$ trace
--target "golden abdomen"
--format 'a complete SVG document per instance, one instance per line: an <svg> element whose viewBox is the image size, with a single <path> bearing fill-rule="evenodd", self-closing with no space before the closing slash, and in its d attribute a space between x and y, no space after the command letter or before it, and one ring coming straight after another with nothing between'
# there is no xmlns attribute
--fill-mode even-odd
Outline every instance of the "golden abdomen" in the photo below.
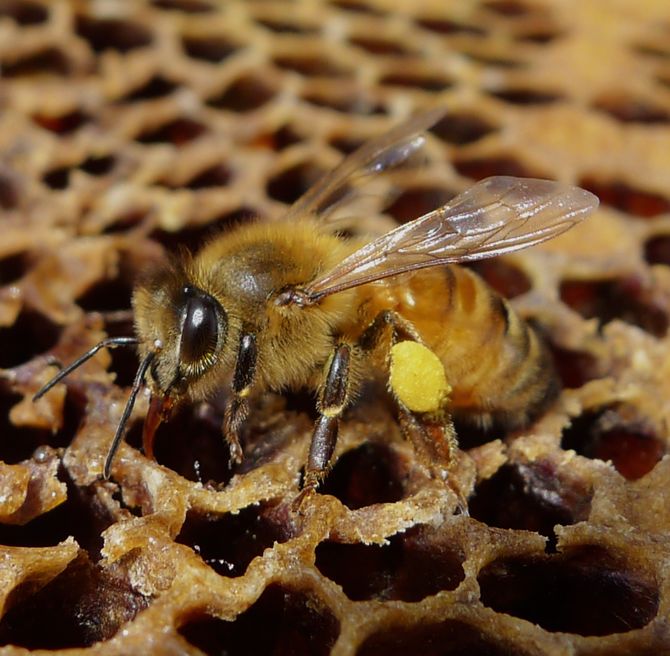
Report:
<svg viewBox="0 0 670 656"><path fill-rule="evenodd" d="M554 398L557 387L556 378L551 360L546 348L534 331L518 316L507 302L470 270L455 265L424 270L398 280L370 298L365 314L373 314L383 309L393 309L413 323L426 344L443 362L448 382L452 386L451 405L454 414L484 425L499 423L507 427L517 427L526 424Z"/></svg>

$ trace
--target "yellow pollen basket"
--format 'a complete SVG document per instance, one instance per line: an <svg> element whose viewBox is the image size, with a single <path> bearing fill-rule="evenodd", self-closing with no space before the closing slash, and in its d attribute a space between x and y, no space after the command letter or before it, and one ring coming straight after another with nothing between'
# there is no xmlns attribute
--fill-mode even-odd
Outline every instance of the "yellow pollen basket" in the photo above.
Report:
<svg viewBox="0 0 670 656"><path fill-rule="evenodd" d="M442 363L436 355L426 347L413 341L403 341L392 346L390 354L390 372L389 383L392 390L400 402L404 404L409 410L420 413L437 412L442 406L452 389L447 381Z"/></svg>

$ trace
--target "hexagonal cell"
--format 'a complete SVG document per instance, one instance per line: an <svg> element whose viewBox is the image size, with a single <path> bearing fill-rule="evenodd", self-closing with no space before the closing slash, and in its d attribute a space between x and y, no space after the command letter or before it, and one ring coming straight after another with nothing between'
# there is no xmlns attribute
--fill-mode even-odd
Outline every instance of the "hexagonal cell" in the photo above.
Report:
<svg viewBox="0 0 670 656"><path fill-rule="evenodd" d="M670 266L670 235L657 235L647 240L644 245L644 253L646 261L650 264L664 264Z"/></svg>
<svg viewBox="0 0 670 656"><path fill-rule="evenodd" d="M20 189L21 187L15 175L8 171L0 171L0 209L7 210L12 210L19 206L20 202Z"/></svg>
<svg viewBox="0 0 670 656"><path fill-rule="evenodd" d="M180 634L190 643L208 655L247 656L251 654L290 654L294 656L327 656L336 640L340 629L338 620L323 602L313 593L273 584L269 586L252 606L231 622L208 616L193 619L179 629Z"/></svg>
<svg viewBox="0 0 670 656"><path fill-rule="evenodd" d="M622 407L611 406L587 412L572 420L571 425L563 431L561 446L565 449L572 449L583 456L612 462L615 468L628 480L636 480L651 471L667 450L664 443L648 425L634 416L626 418L626 414L632 414Z"/></svg>
<svg viewBox="0 0 670 656"><path fill-rule="evenodd" d="M663 107L659 106L648 100L640 98L618 96L616 97L606 97L598 99L594 104L595 108L610 115L620 121L627 123L658 124L670 122L670 112Z"/></svg>
<svg viewBox="0 0 670 656"><path fill-rule="evenodd" d="M200 514L196 511L190 511L176 541L191 546L217 573L227 577L238 577L243 575L252 560L263 553L265 549L272 547L275 542L282 543L294 536L293 518L287 506L265 502L257 506L246 508L235 514L227 514L216 517Z"/></svg>
<svg viewBox="0 0 670 656"><path fill-rule="evenodd" d="M27 273L36 256L25 250L4 257L0 259L0 287L10 284L22 278Z"/></svg>
<svg viewBox="0 0 670 656"><path fill-rule="evenodd" d="M498 636L484 632L480 627L456 620L447 620L438 622L428 621L408 627L387 627L365 639L356 653L356 656L407 656L411 654L423 656L530 656L529 652L523 650Z"/></svg>
<svg viewBox="0 0 670 656"><path fill-rule="evenodd" d="M528 88L517 87L515 88L504 89L493 91L489 91L490 95L506 102L518 105L543 105L553 103L561 100L562 96L558 93L548 91L544 91L528 87Z"/></svg>
<svg viewBox="0 0 670 656"><path fill-rule="evenodd" d="M219 409L207 403L193 404L186 403L175 411L169 420L160 424L155 434L154 453L157 462L171 469L188 480L221 485L228 483L234 472L231 467L230 453L221 431L223 416ZM132 425L126 437L126 441L137 449L141 449L143 422L139 421Z"/></svg>
<svg viewBox="0 0 670 656"><path fill-rule="evenodd" d="M537 532L549 538L548 549L552 550L555 545L554 525L570 525L588 518L593 491L577 478L569 478L558 471L554 463L544 460L503 465L492 477L477 484L474 494L469 501L469 510L472 517L488 525L500 528L528 530Z"/></svg>
<svg viewBox="0 0 670 656"><path fill-rule="evenodd" d="M153 100L167 96L174 92L179 87L177 83L161 75L155 75L139 86L125 94L121 99L124 102L138 102L148 100Z"/></svg>
<svg viewBox="0 0 670 656"><path fill-rule="evenodd" d="M68 390L63 407L62 425L49 429L27 425L16 426L11 421L9 415L11 408L21 400L23 396L13 393L3 382L0 386L0 429L2 437L0 444L0 460L10 464L16 463L30 458L38 447L46 445L56 448L68 446L74 437L85 416L86 402L82 395L76 390Z"/></svg>
<svg viewBox="0 0 670 656"><path fill-rule="evenodd" d="M139 142L145 144L164 143L169 143L178 146L180 146L197 138L206 132L207 128L204 124L189 118L177 118L169 122L158 127L152 127L143 131L134 138Z"/></svg>
<svg viewBox="0 0 670 656"><path fill-rule="evenodd" d="M152 0L152 5L160 9L168 10L190 14L210 13L216 10L216 6L204 0Z"/></svg>
<svg viewBox="0 0 670 656"><path fill-rule="evenodd" d="M323 574L340 585L351 600L383 600L396 599L410 602L417 601L444 590L455 590L464 578L462 563L464 555L451 544L447 535L425 526L414 527L403 534L392 536L385 545L345 544L330 541L323 542L316 548L316 565Z"/></svg>
<svg viewBox="0 0 670 656"><path fill-rule="evenodd" d="M207 100L207 105L219 109L242 113L255 110L266 104L274 97L276 90L264 80L248 73L234 81L219 95Z"/></svg>
<svg viewBox="0 0 670 656"><path fill-rule="evenodd" d="M93 562L99 561L103 540L100 534L115 521L97 493L95 484L85 487L75 485L64 467L60 467L57 478L67 485L67 497L65 501L51 510L35 517L25 524L21 525L0 524L0 544L10 546L41 547L54 546L72 536ZM33 455L33 460L38 460L41 453L47 453L49 457L56 458L56 451L46 448L39 448Z"/></svg>
<svg viewBox="0 0 670 656"><path fill-rule="evenodd" d="M390 503L401 500L404 495L404 481L406 474L398 457L390 448L384 445L368 442L344 454L338 459L319 490L323 494L330 494L338 498L344 505L353 510L379 503Z"/></svg>
<svg viewBox="0 0 670 656"><path fill-rule="evenodd" d="M640 277L630 276L626 278L600 281L584 280L564 280L560 286L560 299L586 319L597 318L602 326L615 319L622 320L637 326L657 337L663 337L667 332L670 319L666 308L654 298L652 291Z"/></svg>
<svg viewBox="0 0 670 656"><path fill-rule="evenodd" d="M510 156L502 155L483 158L458 158L453 162L454 167L460 174L475 180L480 180L490 176L499 175L504 175L520 177L537 177L542 178L548 176L534 173L522 163Z"/></svg>
<svg viewBox="0 0 670 656"><path fill-rule="evenodd" d="M549 345L553 358L555 368L564 387L569 388L578 388L590 381L598 378L602 376L602 369L599 360L593 355L585 351L563 348L550 342Z"/></svg>
<svg viewBox="0 0 670 656"><path fill-rule="evenodd" d="M651 218L661 214L670 212L670 199L661 195L637 189L621 181L606 181L588 177L579 180L579 185L597 195L602 203L636 217L645 218Z"/></svg>
<svg viewBox="0 0 670 656"><path fill-rule="evenodd" d="M468 263L467 267L473 270L485 280L489 286L503 296L510 299L528 292L531 288L531 282L527 275L520 269L500 258L482 260Z"/></svg>
<svg viewBox="0 0 670 656"><path fill-rule="evenodd" d="M89 43L92 50L99 53L108 50L114 50L123 53L150 45L153 39L151 31L141 23L135 21L112 18L96 18L85 15L78 15L76 19L75 29L77 34Z"/></svg>
<svg viewBox="0 0 670 656"><path fill-rule="evenodd" d="M33 2L26 0L5 0L0 6L0 17L6 17L10 18L20 25L34 25L47 22L49 15L48 8L39 3Z"/></svg>
<svg viewBox="0 0 670 656"><path fill-rule="evenodd" d="M52 75L65 76L72 72L72 63L68 57L59 49L55 47L50 47L14 60L6 61L2 61L2 74L3 78L15 78L31 76Z"/></svg>
<svg viewBox="0 0 670 656"><path fill-rule="evenodd" d="M36 593L32 594L26 589L15 590L16 603L0 620L0 645L13 645L31 649L57 649L87 647L97 642L111 638L123 624L133 619L137 613L149 605L149 599L133 589L122 573L94 565L84 556L80 556L59 575Z"/></svg>
<svg viewBox="0 0 670 656"><path fill-rule="evenodd" d="M37 355L49 350L57 343L62 329L40 313L27 309L23 309L12 326L0 327L0 368L12 368L28 361Z"/></svg>
<svg viewBox="0 0 670 656"><path fill-rule="evenodd" d="M442 187L432 187L424 186L422 187L411 187L398 195L390 205L386 208L386 212L395 218L398 222L403 223L417 218L445 204L455 196L456 194Z"/></svg>
<svg viewBox="0 0 670 656"><path fill-rule="evenodd" d="M485 36L487 32L483 27L441 17L434 17L428 17L415 19L415 22L421 27L435 33L444 35L459 34L465 34L475 36Z"/></svg>
<svg viewBox="0 0 670 656"><path fill-rule="evenodd" d="M215 36L184 36L182 39L182 46L186 54L191 58L214 63L219 63L223 61L235 52L239 50L241 46L239 44L224 36L218 34Z"/></svg>
<svg viewBox="0 0 670 656"><path fill-rule="evenodd" d="M478 116L474 113L464 112L459 113L451 113L434 125L430 131L444 141L454 145L465 145L479 140L489 134L495 132L497 128L484 119Z"/></svg>
<svg viewBox="0 0 670 656"><path fill-rule="evenodd" d="M496 611L519 617L539 625L548 631L571 633L586 636L603 636L642 628L654 618L658 610L659 596L656 586L628 567L624 554L616 555L598 546L585 546L577 548L572 547L558 554L507 558L494 561L481 570L478 577L482 603Z"/></svg>
<svg viewBox="0 0 670 656"><path fill-rule="evenodd" d="M77 109L58 116L54 115L37 113L32 116L33 121L45 129L58 134L70 134L74 132L91 121L91 117L86 113Z"/></svg>
<svg viewBox="0 0 670 656"><path fill-rule="evenodd" d="M266 184L267 193L273 199L287 204L291 204L303 195L321 176L323 171L318 165L308 162L303 162L295 165L276 174L269 178Z"/></svg>
<svg viewBox="0 0 670 656"><path fill-rule="evenodd" d="M326 56L312 54L310 55L283 55L274 57L273 61L276 66L281 69L294 72L306 77L315 77L336 78L349 76L351 72Z"/></svg>
<svg viewBox="0 0 670 656"><path fill-rule="evenodd" d="M423 72L409 73L411 72L394 72L382 76L379 80L379 84L386 86L390 86L408 88L413 88L430 92L438 92L443 91L451 87L453 82L442 74L431 74Z"/></svg>

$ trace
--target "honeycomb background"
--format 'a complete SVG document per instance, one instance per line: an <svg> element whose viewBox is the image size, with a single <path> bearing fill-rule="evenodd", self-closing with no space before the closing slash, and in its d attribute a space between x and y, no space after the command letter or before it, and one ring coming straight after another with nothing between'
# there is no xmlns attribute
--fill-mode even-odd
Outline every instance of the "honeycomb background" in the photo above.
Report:
<svg viewBox="0 0 670 656"><path fill-rule="evenodd" d="M89 654L460 655L653 655L670 653L670 344L670 8L665 0L423 0L244 1L184 0L0 0L0 540L0 652ZM555 178L586 187L601 196L602 208L581 227L537 249L477 265L477 270L543 332L554 353L565 388L557 404L533 426L517 436L460 431L461 452L449 486L432 479L400 435L384 389L371 388L343 422L334 469L303 517L290 512L309 442L311 398L265 395L255 400L245 439L246 461L231 471L219 431L221 404L186 408L157 434L157 464L142 457L139 444L146 399L140 399L109 483L97 479L138 362L127 352L102 353L35 405L30 396L56 371L49 363L70 361L105 336L130 333L129 297L138 272L183 245L195 248L207 235L258 215L273 219L321 174L361 142L425 106L447 105L450 115L433 129L425 168L396 175L397 196L383 217L366 217L365 228L378 229L419 215L489 174L508 174ZM469 496L469 516L457 513L453 486Z"/></svg>

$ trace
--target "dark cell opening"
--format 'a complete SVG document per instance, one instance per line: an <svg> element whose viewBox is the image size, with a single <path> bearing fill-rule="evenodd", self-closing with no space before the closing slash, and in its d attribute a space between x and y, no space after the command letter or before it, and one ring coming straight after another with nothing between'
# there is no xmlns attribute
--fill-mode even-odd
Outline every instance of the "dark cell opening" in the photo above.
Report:
<svg viewBox="0 0 670 656"><path fill-rule="evenodd" d="M50 74L62 76L68 75L72 69L71 62L61 50L52 47L37 52L17 60L2 63L2 76L5 78L13 78L46 74Z"/></svg>
<svg viewBox="0 0 670 656"><path fill-rule="evenodd" d="M505 464L490 478L479 483L469 501L470 516L490 526L501 528L535 531L549 538L548 550L555 548L554 525L570 525L587 519L590 511L592 492L576 479L571 479L560 473L552 462L543 460L522 464Z"/></svg>
<svg viewBox="0 0 670 656"><path fill-rule="evenodd" d="M0 368L9 368L17 366L50 349L56 344L61 332L61 328L52 322L45 316L32 310L24 309L19 315L13 325L0 328Z"/></svg>
<svg viewBox="0 0 670 656"><path fill-rule="evenodd" d="M335 95L331 93L327 95L323 93L308 92L302 95L303 100L314 106L327 108L335 111L348 114L369 115L382 115L386 113L385 107L378 103L374 102L360 94L355 94Z"/></svg>
<svg viewBox="0 0 670 656"><path fill-rule="evenodd" d="M130 309L130 302L132 291L132 284L129 277L120 276L110 279L104 279L91 286L87 291L76 300L77 304L83 309L88 312L109 312Z"/></svg>
<svg viewBox="0 0 670 656"><path fill-rule="evenodd" d="M670 266L670 235L658 235L647 240L644 245L644 253L646 261L650 264L664 264Z"/></svg>
<svg viewBox="0 0 670 656"><path fill-rule="evenodd" d="M448 620L438 623L427 622L408 627L387 628L372 635L365 640L355 656L409 656L410 654L418 656L529 656L529 653L516 646L505 643L502 639L484 632L480 628L455 620Z"/></svg>
<svg viewBox="0 0 670 656"><path fill-rule="evenodd" d="M186 118L179 118L156 128L151 128L144 131L135 137L138 142L146 144L167 143L180 146L193 140L204 134L207 130L206 126L194 120Z"/></svg>
<svg viewBox="0 0 670 656"><path fill-rule="evenodd" d="M89 157L85 160L79 166L80 169L93 176L102 176L106 175L112 171L116 162L115 156L108 155L107 156Z"/></svg>
<svg viewBox="0 0 670 656"><path fill-rule="evenodd" d="M223 93L216 97L206 100L208 105L218 109L222 109L240 113L256 110L270 101L274 96L276 91L264 81L259 78L247 75L240 78L227 87Z"/></svg>
<svg viewBox="0 0 670 656"><path fill-rule="evenodd" d="M85 400L73 391L67 393L63 413L63 424L61 428L55 431L25 425L17 426L12 423L9 416L10 409L22 399L21 395L14 393L6 387L0 387L0 459L9 464L13 464L29 459L37 448L42 445L47 445L56 448L69 446L83 420L85 411ZM9 544L1 541L0 544Z"/></svg>
<svg viewBox="0 0 670 656"><path fill-rule="evenodd" d="M60 167L46 172L43 176L44 183L53 190L64 190L69 186L70 180L70 176L73 167Z"/></svg>
<svg viewBox="0 0 670 656"><path fill-rule="evenodd" d="M203 0L152 0L152 4L156 7L161 9L168 10L178 11L189 14L208 13L216 10L212 4Z"/></svg>
<svg viewBox="0 0 670 656"><path fill-rule="evenodd" d="M303 162L276 174L267 181L267 192L269 196L275 200L288 204L292 203L300 197L321 177L322 171L317 165L309 162Z"/></svg>
<svg viewBox="0 0 670 656"><path fill-rule="evenodd" d="M475 261L467 265L467 266L481 276L493 289L506 298L514 298L531 290L531 282L524 272L520 269L508 263L501 259L497 258L495 259Z"/></svg>
<svg viewBox="0 0 670 656"><path fill-rule="evenodd" d="M109 18L101 19L81 15L76 17L75 29L77 34L89 43L94 52L102 52L106 50L115 50L123 53L150 45L152 41L152 34L148 29L139 23L126 20Z"/></svg>
<svg viewBox="0 0 670 656"><path fill-rule="evenodd" d="M534 173L524 165L511 157L503 156L495 157L471 159L457 159L454 163L455 169L462 175L476 180L480 180L490 176L499 175L503 175L521 177L547 177L540 174L539 175Z"/></svg>
<svg viewBox="0 0 670 656"><path fill-rule="evenodd" d="M33 121L43 128L57 134L71 134L80 128L91 120L91 117L79 110L75 110L63 115L58 116L43 114L37 114L33 115Z"/></svg>
<svg viewBox="0 0 670 656"><path fill-rule="evenodd" d="M440 187L417 187L408 189L402 193L386 208L386 212L392 216L400 223L404 223L417 218L445 204L456 195L447 189Z"/></svg>
<svg viewBox="0 0 670 656"><path fill-rule="evenodd" d="M430 131L438 136L442 140L455 145L463 145L472 143L495 131L497 128L490 124L485 120L473 114L466 113L456 114L450 113L431 128Z"/></svg>
<svg viewBox="0 0 670 656"><path fill-rule="evenodd" d="M457 22L448 19L436 18L423 18L416 21L418 25L430 31L446 35L457 34L461 33L476 36L486 36L486 30L479 26Z"/></svg>
<svg viewBox="0 0 670 656"><path fill-rule="evenodd" d="M175 411L168 421L161 423L156 432L154 446L156 461L189 480L220 485L227 483L235 472L231 469L229 448L221 433L223 415L210 404L186 404ZM132 426L125 440L140 451L143 422L138 422Z"/></svg>
<svg viewBox="0 0 670 656"><path fill-rule="evenodd" d="M319 32L319 27L315 25L308 25L291 22L287 20L282 20L266 18L254 18L255 22L260 25L273 32L281 34L315 34Z"/></svg>
<svg viewBox="0 0 670 656"><path fill-rule="evenodd" d="M370 35L371 36L353 36L349 38L350 43L372 54L379 55L402 55L410 53L405 45L397 41Z"/></svg>
<svg viewBox="0 0 670 656"><path fill-rule="evenodd" d="M178 84L161 76L153 76L143 84L125 95L122 100L126 102L138 102L146 100L152 100L168 96L178 88Z"/></svg>
<svg viewBox="0 0 670 656"><path fill-rule="evenodd" d="M182 40L182 46L185 52L189 57L213 63L220 63L236 51L240 49L240 45L226 38L219 36L201 37L184 37Z"/></svg>
<svg viewBox="0 0 670 656"><path fill-rule="evenodd" d="M436 74L422 74L418 73L414 74L406 73L392 73L384 75L380 78L379 83L383 85L410 88L416 88L424 91L433 92L437 92L445 90L452 86L452 81L443 76Z"/></svg>
<svg viewBox="0 0 670 656"><path fill-rule="evenodd" d="M27 1L28 0L4 0L0 7L0 17L6 17L10 18L20 25L33 25L43 23L47 21L49 17L47 8L40 4Z"/></svg>
<svg viewBox="0 0 670 656"><path fill-rule="evenodd" d="M542 105L557 102L563 98L560 94L529 88L512 88L488 92L493 96L499 99L513 104L522 105Z"/></svg>
<svg viewBox="0 0 670 656"><path fill-rule="evenodd" d="M593 178L585 178L579 181L579 185L597 195L603 204L608 205L637 217L650 218L661 214L670 212L670 200L664 196L636 189L620 181L600 181Z"/></svg>
<svg viewBox="0 0 670 656"><path fill-rule="evenodd" d="M670 122L670 113L664 108L641 98L631 98L620 97L616 98L603 98L596 102L594 106L595 108L608 114L618 120L625 123L662 124Z"/></svg>
<svg viewBox="0 0 670 656"><path fill-rule="evenodd" d="M232 177L232 171L226 165L222 164L216 164L195 175L192 179L185 184L186 188L194 190L226 186L230 181Z"/></svg>
<svg viewBox="0 0 670 656"><path fill-rule="evenodd" d="M20 201L20 197L19 186L12 175L0 172L0 208L4 210L11 210L17 207Z"/></svg>
<svg viewBox="0 0 670 656"><path fill-rule="evenodd" d="M553 358L555 368L561 380L563 387L570 388L578 388L590 381L599 378L601 375L598 359L591 354L585 351L563 348L550 343L549 345Z"/></svg>
<svg viewBox="0 0 670 656"><path fill-rule="evenodd" d="M253 654L284 654L294 656L328 656L339 634L339 623L335 616L319 598L310 593L286 588L273 584L268 587L254 604L232 622L206 616L194 619L180 628L180 632L190 643L209 655L246 656Z"/></svg>
<svg viewBox="0 0 670 656"><path fill-rule="evenodd" d="M57 649L87 647L99 641L111 638L123 624L133 619L137 613L149 605L149 600L132 589L126 579L99 566L94 565L84 556L79 556L63 572L41 589L31 594L31 584L27 584L14 591L17 602L0 621L0 644L9 644L30 649Z"/></svg>
<svg viewBox="0 0 670 656"><path fill-rule="evenodd" d="M343 68L328 58L315 55L307 56L293 56L287 55L275 57L273 61L276 66L281 69L291 71L307 77L320 77L335 78L348 76L352 72Z"/></svg>
<svg viewBox="0 0 670 656"><path fill-rule="evenodd" d="M660 300L654 297L652 290L637 277L631 276L627 278L601 281L571 280L563 281L560 286L560 299L586 319L597 318L602 325L616 319L635 325L657 337L664 337L668 328L668 320L667 309Z"/></svg>
<svg viewBox="0 0 670 656"><path fill-rule="evenodd" d="M525 67L527 65L522 59L516 59L500 54L491 54L470 49L464 53L471 60L487 67L496 67L506 69L516 69Z"/></svg>
<svg viewBox="0 0 670 656"><path fill-rule="evenodd" d="M570 426L564 430L561 445L563 449L571 449L584 456L612 462L617 471L630 480L636 480L649 473L666 452L665 445L650 427L639 421L626 420L617 408L610 407L584 413L573 420Z"/></svg>
<svg viewBox="0 0 670 656"><path fill-rule="evenodd" d="M276 151L280 151L302 141L303 137L290 125L286 124L271 134L260 135L253 143L254 146L270 149Z"/></svg>
<svg viewBox="0 0 670 656"><path fill-rule="evenodd" d="M378 503L390 503L402 500L404 493L404 481L405 473L396 454L386 446L372 443L367 443L342 455L338 460L319 490L323 494L330 494L338 498L344 505L353 510Z"/></svg>
<svg viewBox="0 0 670 656"><path fill-rule="evenodd" d="M377 16L383 16L383 13L380 9L369 4L358 0L331 0L332 5L340 9L354 13L367 14Z"/></svg>
<svg viewBox="0 0 670 656"><path fill-rule="evenodd" d="M265 549L273 547L274 542L284 543L293 536L292 531L293 521L290 509L285 505L278 506L271 503L264 503L259 506L253 506L242 510L237 514L227 514L217 517L199 515L196 511L190 511L176 541L190 546L220 575L228 577L242 576L252 560L263 553Z"/></svg>
<svg viewBox="0 0 670 656"><path fill-rule="evenodd" d="M411 602L420 600L443 590L455 590L464 578L461 553L451 545L446 535L438 535L435 530L424 527L414 527L404 534L393 536L386 545L345 544L328 541L321 543L316 550L316 565L323 574L340 585L351 600L387 600L394 599Z"/></svg>
<svg viewBox="0 0 670 656"><path fill-rule="evenodd" d="M490 0L483 3L483 6L493 12L500 15L510 17L522 17L531 13L531 8L527 5L517 0Z"/></svg>
<svg viewBox="0 0 670 656"><path fill-rule="evenodd" d="M482 603L496 611L525 619L551 632L564 632L587 636L602 636L634 630L644 626L654 618L658 609L659 595L656 587L625 566L625 557L615 558L601 547L581 547L548 556L532 556L501 559L486 566L478 575Z"/></svg>
<svg viewBox="0 0 670 656"><path fill-rule="evenodd" d="M516 33L515 38L519 41L524 41L543 45L548 44L555 40L560 38L564 35L560 30L548 27L544 28L529 29Z"/></svg>
<svg viewBox="0 0 670 656"><path fill-rule="evenodd" d="M29 252L22 251L17 253L3 257L0 261L0 287L14 283L25 275L32 264L33 258Z"/></svg>

